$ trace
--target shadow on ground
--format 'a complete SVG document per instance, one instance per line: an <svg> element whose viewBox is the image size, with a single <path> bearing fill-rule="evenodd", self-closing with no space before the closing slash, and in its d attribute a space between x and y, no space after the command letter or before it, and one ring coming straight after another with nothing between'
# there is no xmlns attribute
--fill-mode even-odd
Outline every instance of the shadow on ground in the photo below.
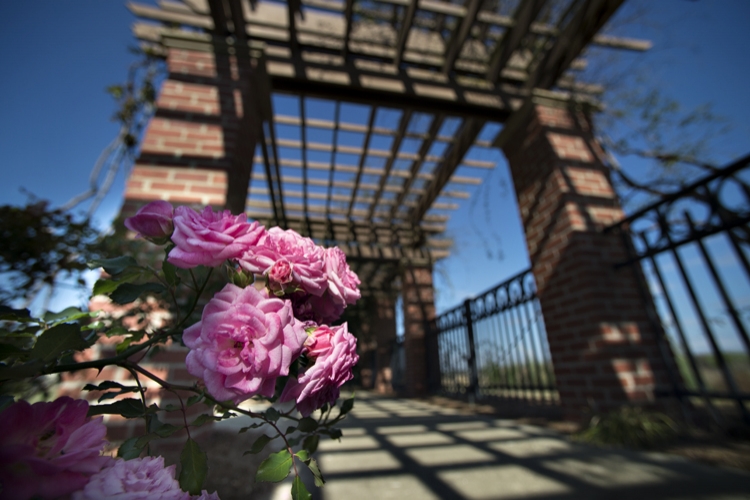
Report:
<svg viewBox="0 0 750 500"><path fill-rule="evenodd" d="M703 465L670 455L598 448L572 442L550 429L470 413L464 410L443 407L427 402L378 397L358 392L354 411L343 423L343 440L322 442L318 455L328 485L314 492L315 500L390 499L422 500L443 499L509 499L538 498L566 500L597 499L750 499L750 474L742 471ZM284 484L273 499L289 498L289 488Z"/></svg>

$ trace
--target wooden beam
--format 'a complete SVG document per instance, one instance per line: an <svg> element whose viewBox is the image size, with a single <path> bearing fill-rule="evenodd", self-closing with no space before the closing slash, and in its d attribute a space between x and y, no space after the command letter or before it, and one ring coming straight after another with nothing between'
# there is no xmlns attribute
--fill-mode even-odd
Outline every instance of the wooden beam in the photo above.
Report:
<svg viewBox="0 0 750 500"><path fill-rule="evenodd" d="M426 193L421 197L416 208L412 209L410 219L413 224L419 224L424 218L426 213L451 179L457 167L474 142L476 137L481 131L484 125L483 121L476 119L469 119L464 121L456 136L457 138L445 153L443 161L433 170L435 177L426 189Z"/></svg>
<svg viewBox="0 0 750 500"><path fill-rule="evenodd" d="M487 79L492 82L497 82L500 76L502 69L506 67L513 53L516 51L524 37L528 34L532 23L536 18L546 2L546 0L525 0L518 6L514 15L514 25L507 30L497 44L491 57L487 73Z"/></svg>
<svg viewBox="0 0 750 500"><path fill-rule="evenodd" d="M398 68L403 60L403 55L405 48L413 22L419 0L410 0L405 10L395 47L394 65Z"/></svg>
<svg viewBox="0 0 750 500"><path fill-rule="evenodd" d="M369 145L376 116L377 108L372 106L364 142L360 156L360 160L355 179L350 202L349 201L348 216L351 216L355 204L355 200L357 196L357 192L360 186L360 182L366 159L368 152Z"/></svg>
<svg viewBox="0 0 750 500"><path fill-rule="evenodd" d="M420 159L413 162L410 171L410 175L404 180L403 189L397 196L397 201L392 207L390 213L391 218L395 217L408 194L411 186L417 177L425 156L431 147L445 119L445 114L434 115L428 134L428 139L423 140L418 156Z"/></svg>
<svg viewBox="0 0 750 500"><path fill-rule="evenodd" d="M384 170L380 178L379 184L375 194L374 199L369 209L367 218L371 219L381 198L401 144L405 136L412 113L411 109L403 109L398 130L391 146L390 155L385 165Z"/></svg>
<svg viewBox="0 0 750 500"><path fill-rule="evenodd" d="M546 54L527 82L527 89L536 87L544 89L552 88L570 64L574 60L621 5L624 0L585 0L573 17L557 38L553 46Z"/></svg>
<svg viewBox="0 0 750 500"><path fill-rule="evenodd" d="M217 35L226 36L229 32L227 25L226 13L225 12L223 0L208 0L210 11L210 15L213 22L213 30Z"/></svg>
<svg viewBox="0 0 750 500"><path fill-rule="evenodd" d="M353 13L353 8L354 0L345 0L345 12L344 16L345 22L345 33L343 41L342 53L342 57L346 60L349 50L349 44L352 27Z"/></svg>
<svg viewBox="0 0 750 500"><path fill-rule="evenodd" d="M449 45L448 43L442 70L443 75L448 75L453 69L454 65L462 50L464 43L469 35L472 27L475 23L476 17L484 0L469 0L465 17L462 20L458 28L452 36Z"/></svg>

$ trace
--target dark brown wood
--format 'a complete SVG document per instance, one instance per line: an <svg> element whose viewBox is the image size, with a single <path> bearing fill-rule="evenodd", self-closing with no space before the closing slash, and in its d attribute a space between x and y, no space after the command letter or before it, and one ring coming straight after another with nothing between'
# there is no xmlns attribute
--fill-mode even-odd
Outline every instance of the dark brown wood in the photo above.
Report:
<svg viewBox="0 0 750 500"><path fill-rule="evenodd" d="M497 43L492 55L487 74L487 79L492 82L497 82L500 76L502 69L506 67L513 53L516 51L524 37L528 34L531 26L546 2L546 0L527 0L519 4L513 17L515 22L513 26L508 29Z"/></svg>
<svg viewBox="0 0 750 500"><path fill-rule="evenodd" d="M424 219L426 213L440 194L445 185L449 182L461 160L465 155L473 143L475 138L481 131L484 125L483 121L476 119L467 119L462 125L457 135L456 139L445 153L443 161L435 167L435 176L428 186L426 192L420 199L417 207L412 210L410 218L413 224L417 224Z"/></svg>

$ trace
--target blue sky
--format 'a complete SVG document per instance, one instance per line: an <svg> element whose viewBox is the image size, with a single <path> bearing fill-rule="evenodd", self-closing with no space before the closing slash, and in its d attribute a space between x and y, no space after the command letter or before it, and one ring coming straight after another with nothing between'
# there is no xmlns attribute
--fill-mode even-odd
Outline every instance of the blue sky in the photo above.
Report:
<svg viewBox="0 0 750 500"><path fill-rule="evenodd" d="M20 187L60 205L87 187L89 172L100 151L117 132L117 125L110 120L115 105L104 89L109 85L123 81L132 58L126 48L134 42L129 29L134 18L120 1L78 0L73 1L7 2L0 3L0 63L4 69L0 84L0 155L4 182L0 183L0 203L22 204L25 200ZM662 0L655 2L628 2L619 15L624 19L638 7L645 7L647 25L625 27L622 34L654 40L654 48L646 54L624 54L618 64L643 66L651 82L688 107L711 102L717 113L726 117L732 128L713 153L719 165L750 151L750 66L746 48L750 45L750 3L743 0L706 1ZM437 266L438 310L444 310L526 268L528 263L511 181L501 152L492 150L472 151L476 158L497 161L496 170L478 173L486 178L480 189L485 195L462 203L452 214L447 233L456 240L452 256ZM98 223L104 228L118 211L125 185L122 174L97 214ZM625 167L640 168L636 162L624 158Z"/></svg>

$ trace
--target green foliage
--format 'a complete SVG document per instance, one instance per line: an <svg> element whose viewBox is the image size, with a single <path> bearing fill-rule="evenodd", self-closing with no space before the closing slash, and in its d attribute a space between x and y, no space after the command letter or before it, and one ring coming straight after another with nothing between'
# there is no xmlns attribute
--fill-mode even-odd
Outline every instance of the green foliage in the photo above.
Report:
<svg viewBox="0 0 750 500"><path fill-rule="evenodd" d="M285 449L273 454L262 462L256 474L255 482L277 482L281 481L287 477L291 470L293 462L293 458L288 449Z"/></svg>
<svg viewBox="0 0 750 500"><path fill-rule="evenodd" d="M3 242L0 248L0 304L8 305L19 301L29 305L38 294L46 290L49 294L58 285L61 279L74 279L82 288L85 284L80 274L87 269L86 262L99 256L98 234L87 219L80 219L60 209L50 209L47 202L31 200L23 207L6 205L0 206L0 237Z"/></svg>
<svg viewBox="0 0 750 500"><path fill-rule="evenodd" d="M576 434L575 438L581 441L598 444L623 446L635 448L649 448L671 440L675 438L678 430L675 422L663 413L645 410L639 407L624 407L616 411L600 416L593 416L587 428Z"/></svg>
<svg viewBox="0 0 750 500"><path fill-rule="evenodd" d="M33 315L28 309L0 305L0 404L7 405L21 392L13 385L42 380L52 375L88 368L101 369L110 366L118 366L129 371L136 381L132 385L106 380L84 386L84 391L97 391L98 403L89 406L89 416L118 415L127 419L143 419L146 432L121 443L117 456L127 460L150 453L150 443L186 429L189 437L181 454L179 482L182 488L195 494L200 492L208 468L206 455L188 433L193 427L243 414L255 418L256 422L240 430L240 434L267 425L273 429L256 437L246 454L266 453L269 443L283 441L280 452L271 454L261 465L255 480L279 482L295 470L292 495L303 500L312 496L297 475L299 466L308 466L318 487L324 484L323 476L312 455L317 449L321 434L339 440L342 431L333 427L353 409L354 397L343 401L336 416L331 417L333 406L325 405L318 417L295 418L290 410L283 411L272 407L259 414L237 407L232 401L217 401L199 385L177 385L160 379L134 359L145 359L169 342L179 342L182 332L199 314L199 304L214 292L211 285L222 286L224 277L205 268L183 270L170 265L162 259L153 259L152 264L164 266L159 270L128 255L111 258L102 257L121 253L110 243L87 267L107 273L95 284L94 293L107 296L116 304L126 304L124 317L116 318L104 311L93 313L76 308ZM141 376L151 379L167 391L193 393L178 405L168 404L161 407L149 401ZM100 338L115 340L112 357L77 362L73 355L91 347ZM174 318L157 329L147 323L152 300L141 300L147 296L157 296L160 313L169 303ZM188 423L184 413L187 407L202 404L208 409ZM161 416L169 412L180 412L184 425L165 424ZM298 367L292 366L289 375L294 375ZM285 377L277 389L282 390L286 382ZM293 452L301 444L301 451Z"/></svg>
<svg viewBox="0 0 750 500"><path fill-rule="evenodd" d="M189 438L181 454L180 459L181 468L179 476L179 482L182 489L189 492L195 496L201 493L202 486L208 471L207 457L206 453L202 451L197 443L193 440Z"/></svg>

